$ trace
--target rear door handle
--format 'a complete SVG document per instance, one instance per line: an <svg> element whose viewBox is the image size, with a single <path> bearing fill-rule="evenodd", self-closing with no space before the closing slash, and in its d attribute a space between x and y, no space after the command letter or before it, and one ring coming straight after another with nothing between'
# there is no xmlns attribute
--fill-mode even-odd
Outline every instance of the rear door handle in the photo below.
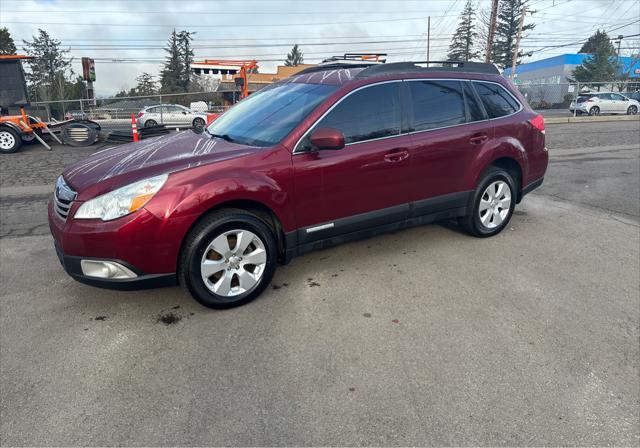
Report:
<svg viewBox="0 0 640 448"><path fill-rule="evenodd" d="M480 133L478 134L474 134L469 140L470 143L476 145L481 144L487 141L488 139L488 135L484 133Z"/></svg>
<svg viewBox="0 0 640 448"><path fill-rule="evenodd" d="M400 148L397 148L393 149L388 153L384 155L384 160L388 162L399 162L406 159L409 155L409 153L406 149Z"/></svg>

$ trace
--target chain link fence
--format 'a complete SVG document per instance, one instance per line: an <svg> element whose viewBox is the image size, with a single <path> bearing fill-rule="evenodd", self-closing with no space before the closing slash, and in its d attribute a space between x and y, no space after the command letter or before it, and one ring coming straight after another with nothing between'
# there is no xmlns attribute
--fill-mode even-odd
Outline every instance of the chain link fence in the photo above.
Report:
<svg viewBox="0 0 640 448"><path fill-rule="evenodd" d="M122 131L131 130L132 114L135 118L139 127L158 125L165 125L169 128L186 128L201 124L203 119L206 124L211 115L221 113L237 100L238 91L217 91L174 94L161 94L146 96L116 97L100 98L92 100L82 99L74 99L55 101L32 102L27 109L28 114L37 117L45 122L57 122L73 119L94 121L100 125L102 134L106 135L112 131Z"/></svg>
<svg viewBox="0 0 640 448"><path fill-rule="evenodd" d="M111 131L131 132L131 116L135 117L138 128L156 125L164 125L171 130L190 127L208 122L212 115L221 113L238 100L238 91L228 91L203 92L141 96L100 98L94 100L78 99L44 102L33 102L27 112L45 122L57 122L71 119L90 120L99 124L101 128L101 137L107 137ZM582 94L592 92L618 92L636 99L640 99L640 80L614 82L570 83L539 83L522 80L515 84L533 109L551 115L570 115L569 106Z"/></svg>
<svg viewBox="0 0 640 448"><path fill-rule="evenodd" d="M529 104L534 110L541 111L565 111L569 115L569 108L572 102L576 101L581 94L600 92L615 92L635 99L640 91L640 80L627 80L629 81L609 82L600 82L580 83L576 82L556 83L541 83L522 81L515 85L527 100Z"/></svg>

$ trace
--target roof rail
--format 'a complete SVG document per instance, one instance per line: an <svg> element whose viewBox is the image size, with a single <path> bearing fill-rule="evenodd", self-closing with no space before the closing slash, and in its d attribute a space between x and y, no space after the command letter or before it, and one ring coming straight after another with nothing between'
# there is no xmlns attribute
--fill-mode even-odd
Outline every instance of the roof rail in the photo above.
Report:
<svg viewBox="0 0 640 448"><path fill-rule="evenodd" d="M361 63L350 62L346 62L329 62L324 64L306 68L296 73L292 76L296 76L316 72L323 71L340 69L363 68L371 67L373 65L371 63L359 62Z"/></svg>
<svg viewBox="0 0 640 448"><path fill-rule="evenodd" d="M500 74L500 72L494 64L474 62L450 61L412 61L410 62L403 62L373 65L368 66L367 68L356 75L357 78L363 78L378 75L405 72L418 73L440 71L462 72L490 74Z"/></svg>

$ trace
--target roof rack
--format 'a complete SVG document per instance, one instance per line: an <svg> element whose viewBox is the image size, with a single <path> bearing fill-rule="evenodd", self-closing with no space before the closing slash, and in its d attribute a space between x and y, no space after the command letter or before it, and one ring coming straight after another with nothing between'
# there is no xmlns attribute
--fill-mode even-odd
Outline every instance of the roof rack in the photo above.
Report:
<svg viewBox="0 0 640 448"><path fill-rule="evenodd" d="M320 65L334 63L339 61L346 63L350 62L374 64L385 63L387 55L386 53L346 53L341 56L333 56L322 61Z"/></svg>
<svg viewBox="0 0 640 448"><path fill-rule="evenodd" d="M491 74L500 74L500 72L494 64L474 62L450 61L412 61L410 62L401 62L368 66L367 68L356 75L357 78L363 78L378 75L402 72L420 73L427 72L442 71L461 72Z"/></svg>

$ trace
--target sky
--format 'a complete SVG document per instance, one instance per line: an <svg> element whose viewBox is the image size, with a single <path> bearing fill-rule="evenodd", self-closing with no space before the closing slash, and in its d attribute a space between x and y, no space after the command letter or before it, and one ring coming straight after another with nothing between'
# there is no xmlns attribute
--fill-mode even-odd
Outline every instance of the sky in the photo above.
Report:
<svg viewBox="0 0 640 448"><path fill-rule="evenodd" d="M263 0L128 0L0 0L0 26L7 27L21 50L22 40L30 40L40 27L72 51L75 72L81 74L80 58L86 56L96 59L96 94L103 96L136 86L135 78L143 72L159 75L165 53L163 49L172 29L196 31L193 44L196 59L258 59L261 72L274 72L295 42L304 53L305 62L316 63L329 56L357 51L388 53L388 62L426 59L427 37L427 17L431 15L430 60L443 60L466 0L313 0L285 1ZM530 0L526 23L536 23L535 29L527 33L522 42L523 50L535 52L525 62L565 53L576 53L583 41L597 29L606 29L611 36L640 34L640 0ZM640 46L640 37L630 37L622 41L621 54L627 54ZM475 0L476 11L489 10L491 0Z"/></svg>

